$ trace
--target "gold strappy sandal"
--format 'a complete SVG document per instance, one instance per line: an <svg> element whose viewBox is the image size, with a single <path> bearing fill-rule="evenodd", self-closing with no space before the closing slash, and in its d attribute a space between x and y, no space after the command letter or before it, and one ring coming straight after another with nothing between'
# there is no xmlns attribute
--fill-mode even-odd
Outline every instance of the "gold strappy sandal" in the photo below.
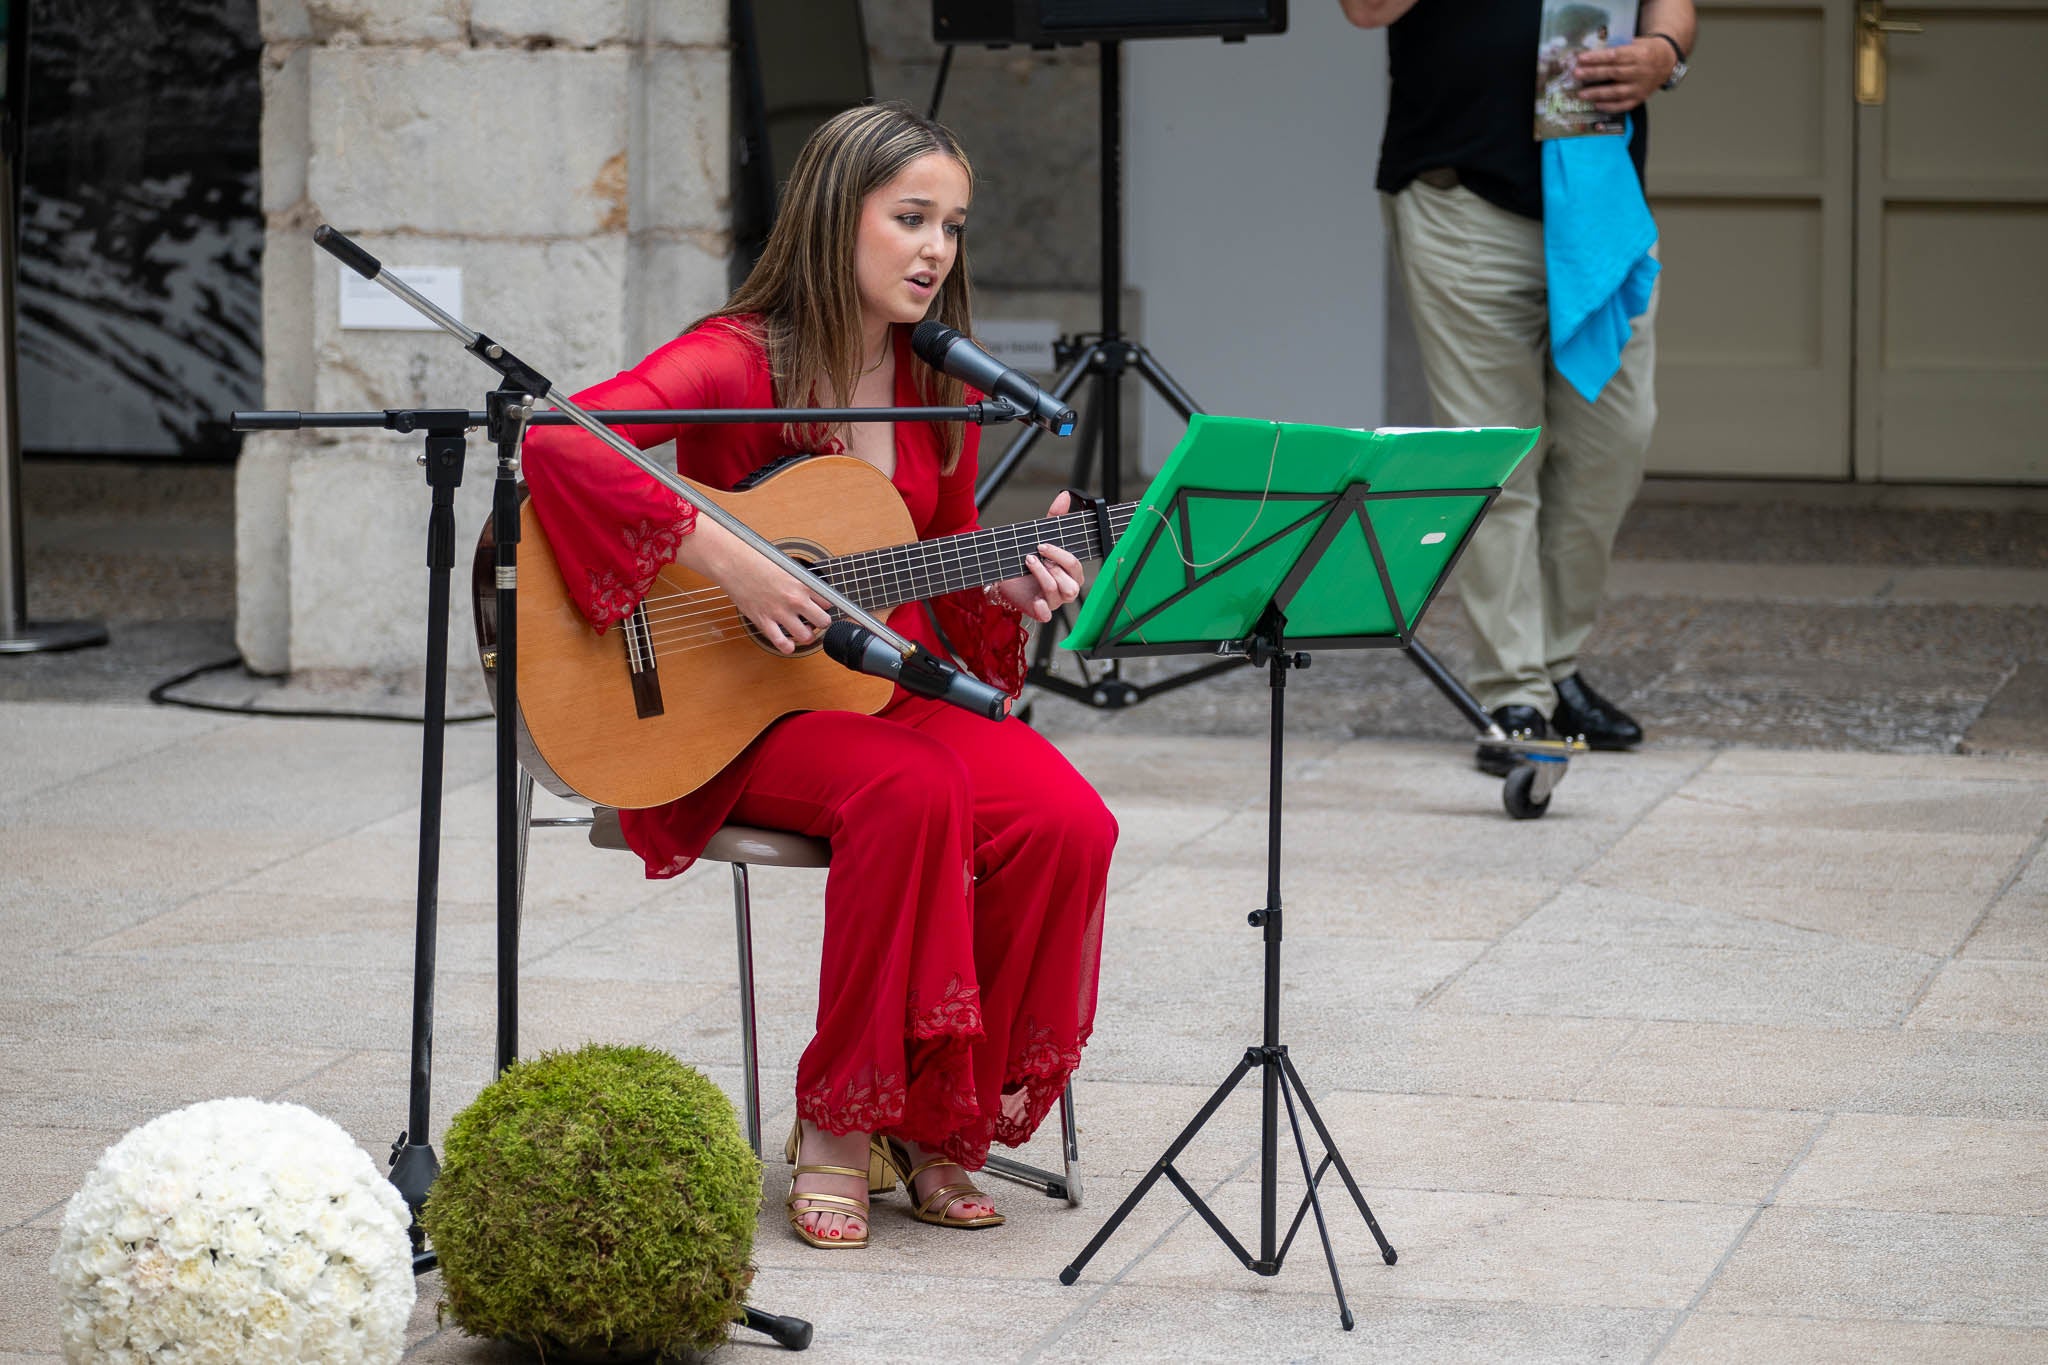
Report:
<svg viewBox="0 0 2048 1365"><path fill-rule="evenodd" d="M913 1166L907 1146L899 1139L887 1137L887 1162L912 1201L911 1214L917 1221L934 1226L963 1229L977 1229L1001 1226L1006 1220L1003 1214L993 1213L973 1218L949 1217L946 1211L960 1199L973 1196L987 1197L984 1192L969 1183L956 1183L940 1186L920 1201L914 1183L918 1175L936 1166L957 1164L948 1158L938 1157Z"/></svg>
<svg viewBox="0 0 2048 1365"><path fill-rule="evenodd" d="M791 1227L798 1237L810 1246L822 1249L844 1249L867 1247L871 1217L867 1200L829 1193L796 1192L794 1185L785 1199L786 1213ZM785 1147L785 1158L794 1168L794 1177L810 1174L825 1174L866 1179L873 1187L877 1159L872 1147L870 1168L864 1169L833 1165L808 1165L801 1162L801 1122L793 1128ZM865 1229L859 1237L820 1237L803 1226L802 1220L807 1214L838 1213L860 1217Z"/></svg>

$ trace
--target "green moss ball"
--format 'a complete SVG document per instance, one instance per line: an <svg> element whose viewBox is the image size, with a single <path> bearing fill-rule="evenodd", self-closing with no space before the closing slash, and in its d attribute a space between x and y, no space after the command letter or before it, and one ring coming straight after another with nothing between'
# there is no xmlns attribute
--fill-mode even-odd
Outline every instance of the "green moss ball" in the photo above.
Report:
<svg viewBox="0 0 2048 1365"><path fill-rule="evenodd" d="M444 1164L420 1215L443 1276L443 1312L471 1335L520 1339L540 1349L650 1353L711 1349L724 1342L752 1280L751 1245L760 1193L760 1164L739 1131L733 1106L712 1082L667 1054L646 1048L593 1045L516 1064L480 1093L449 1127Z"/></svg>

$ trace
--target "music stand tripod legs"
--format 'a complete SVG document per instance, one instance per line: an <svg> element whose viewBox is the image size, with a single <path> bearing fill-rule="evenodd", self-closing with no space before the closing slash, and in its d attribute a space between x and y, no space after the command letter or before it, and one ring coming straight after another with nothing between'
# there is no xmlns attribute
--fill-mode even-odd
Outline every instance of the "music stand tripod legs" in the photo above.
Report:
<svg viewBox="0 0 2048 1365"><path fill-rule="evenodd" d="M1254 1274L1277 1276L1306 1215L1313 1213L1345 1330L1352 1330L1356 1321L1346 1301L1319 1192L1320 1182L1333 1166L1375 1239L1385 1264L1395 1265L1398 1255L1386 1238L1280 1041L1279 1015L1282 920L1280 890L1283 783L1284 701L1287 669L1308 666L1310 656L1285 649L1279 612L1270 605L1243 651L1244 659L1269 671L1270 699L1267 895L1265 906L1248 914L1249 924L1262 930L1264 944L1263 1033L1261 1044L1248 1048L1228 1076L1076 1258L1059 1273L1062 1284L1072 1285L1088 1262L1164 1175L1238 1259ZM1173 1163L1227 1098L1255 1067L1260 1071L1262 1088L1259 1251L1255 1255L1230 1231ZM1283 1239L1278 1239L1279 1107L1283 1102L1306 1190ZM1301 1114L1305 1113L1326 1153L1313 1170L1302 1128Z"/></svg>

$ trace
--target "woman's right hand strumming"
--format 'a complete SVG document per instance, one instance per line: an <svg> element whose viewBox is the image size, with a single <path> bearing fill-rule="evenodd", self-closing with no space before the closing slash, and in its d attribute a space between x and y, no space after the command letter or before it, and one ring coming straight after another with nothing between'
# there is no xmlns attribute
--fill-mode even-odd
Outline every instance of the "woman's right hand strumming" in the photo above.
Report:
<svg viewBox="0 0 2048 1365"><path fill-rule="evenodd" d="M701 517L692 533L684 537L676 557L685 566L718 584L770 645L785 655L820 638L832 619L832 610L804 585L721 526Z"/></svg>

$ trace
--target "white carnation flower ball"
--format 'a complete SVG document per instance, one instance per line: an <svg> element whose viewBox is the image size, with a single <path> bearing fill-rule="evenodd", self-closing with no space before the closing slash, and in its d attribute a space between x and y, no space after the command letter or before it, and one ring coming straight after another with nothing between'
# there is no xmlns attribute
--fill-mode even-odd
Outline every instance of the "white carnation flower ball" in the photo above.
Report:
<svg viewBox="0 0 2048 1365"><path fill-rule="evenodd" d="M52 1269L61 1290L60 1321L65 1359L74 1364L167 1358L180 1360L361 1362L378 1365L399 1360L415 1296L406 1205L344 1129L302 1106L226 1098L192 1105L139 1126L108 1150L68 1204Z"/></svg>

